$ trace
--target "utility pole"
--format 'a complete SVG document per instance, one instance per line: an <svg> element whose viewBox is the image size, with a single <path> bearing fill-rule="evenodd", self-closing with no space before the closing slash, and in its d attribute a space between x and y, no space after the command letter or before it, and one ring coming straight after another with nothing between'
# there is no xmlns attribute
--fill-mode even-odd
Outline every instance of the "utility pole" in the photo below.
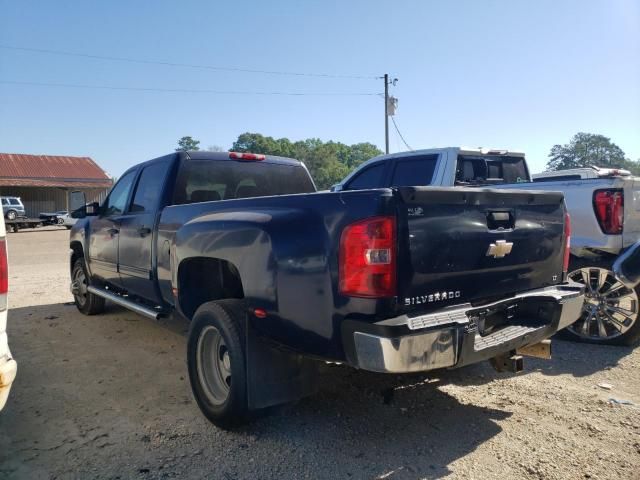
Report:
<svg viewBox="0 0 640 480"><path fill-rule="evenodd" d="M388 74L384 74L384 95L385 117L385 153L388 154L389 152L389 136L388 113L388 83L389 85L388 78Z"/></svg>

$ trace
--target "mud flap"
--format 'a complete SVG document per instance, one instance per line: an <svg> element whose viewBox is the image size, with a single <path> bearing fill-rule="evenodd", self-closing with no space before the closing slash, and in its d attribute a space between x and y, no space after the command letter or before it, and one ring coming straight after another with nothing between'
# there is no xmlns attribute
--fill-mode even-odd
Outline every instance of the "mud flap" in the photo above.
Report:
<svg viewBox="0 0 640 480"><path fill-rule="evenodd" d="M260 337L247 321L246 327L247 377L248 409L254 410L291 402L313 394L317 391L317 380L318 370L316 362L300 355L279 350Z"/></svg>

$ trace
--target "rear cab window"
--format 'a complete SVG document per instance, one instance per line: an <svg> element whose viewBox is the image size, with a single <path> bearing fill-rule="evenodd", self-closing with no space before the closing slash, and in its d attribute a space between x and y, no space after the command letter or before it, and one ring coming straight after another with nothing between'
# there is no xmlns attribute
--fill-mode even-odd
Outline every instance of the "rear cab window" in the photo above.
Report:
<svg viewBox="0 0 640 480"><path fill-rule="evenodd" d="M294 194L316 192L315 187L306 170L302 165L290 165L266 161L256 162L242 162L227 160L187 160L182 165L178 177L174 194L174 205L211 201Z"/></svg>
<svg viewBox="0 0 640 480"><path fill-rule="evenodd" d="M524 157L516 156L490 155L459 155L457 160L456 171L455 185L490 185L503 184L530 183L531 179L529 173Z"/></svg>

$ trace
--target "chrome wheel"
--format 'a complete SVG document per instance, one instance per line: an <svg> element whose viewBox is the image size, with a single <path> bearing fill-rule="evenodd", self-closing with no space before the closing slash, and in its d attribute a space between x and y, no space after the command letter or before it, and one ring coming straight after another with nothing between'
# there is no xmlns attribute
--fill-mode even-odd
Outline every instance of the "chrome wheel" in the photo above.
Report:
<svg viewBox="0 0 640 480"><path fill-rule="evenodd" d="M82 268L76 268L73 275L71 287L71 291L74 296L76 302L81 308L85 305L87 301L88 291L88 286L86 276Z"/></svg>
<svg viewBox="0 0 640 480"><path fill-rule="evenodd" d="M576 322L567 328L570 332L579 337L593 341L613 339L626 333L637 321L639 309L638 295L635 290L627 287L617 280L612 271L597 267L583 267L568 274L570 279L586 286L585 299L581 316Z"/></svg>
<svg viewBox="0 0 640 480"><path fill-rule="evenodd" d="M7 219L10 220L15 220L17 216L16 212L14 211L9 211L7 214Z"/></svg>
<svg viewBox="0 0 640 480"><path fill-rule="evenodd" d="M208 326L202 330L198 340L197 347L197 369L200 382L206 395L211 403L215 405L220 405L224 403L229 396L232 378L231 373L231 358L226 344L218 329L212 326Z"/></svg>

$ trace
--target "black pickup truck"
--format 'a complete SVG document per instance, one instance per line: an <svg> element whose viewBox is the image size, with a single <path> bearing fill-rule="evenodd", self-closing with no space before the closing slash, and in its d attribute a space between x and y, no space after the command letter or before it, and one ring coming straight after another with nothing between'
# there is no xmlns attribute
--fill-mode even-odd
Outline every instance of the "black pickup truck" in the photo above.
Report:
<svg viewBox="0 0 640 480"><path fill-rule="evenodd" d="M152 318L175 313L191 321L188 343L188 369L194 396L208 420L227 428L245 419L249 411L299 398L313 391L316 360L344 363L363 370L398 373L457 367L492 358L497 367L516 370L522 367L518 350L534 346L579 317L584 295L580 287L565 281L569 249L569 225L561 193L465 188L403 187L318 193L305 166L297 160L245 153L179 152L137 165L123 174L102 205L90 204L73 215L82 217L70 232L72 291L79 311L89 315L102 312L106 299Z"/></svg>

